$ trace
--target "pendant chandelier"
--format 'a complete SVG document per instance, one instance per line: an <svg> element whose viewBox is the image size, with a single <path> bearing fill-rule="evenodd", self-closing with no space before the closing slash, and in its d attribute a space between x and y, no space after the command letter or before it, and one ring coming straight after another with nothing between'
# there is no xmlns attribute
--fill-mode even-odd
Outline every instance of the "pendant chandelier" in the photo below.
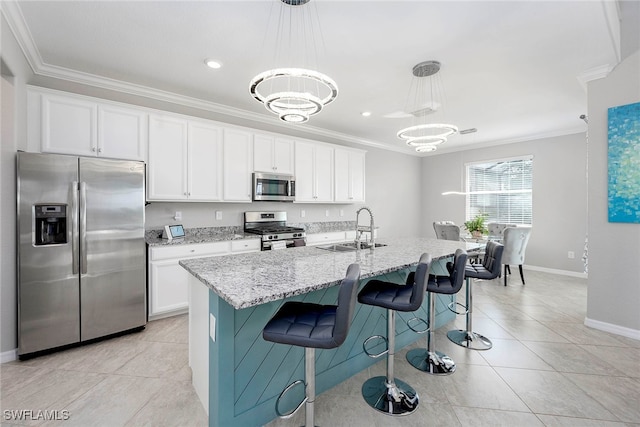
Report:
<svg viewBox="0 0 640 427"><path fill-rule="evenodd" d="M315 44L315 32L320 33L319 22L311 14L307 3L311 0L276 0L280 6L276 42L276 62L286 66L277 67L258 74L250 81L250 94L283 121L291 123L303 123L308 121L310 117L322 111L323 107L335 100L338 94L337 84L328 76L314 69L317 65L317 50Z"/></svg>
<svg viewBox="0 0 640 427"><path fill-rule="evenodd" d="M442 107L442 103L436 101L443 98L442 86L438 74L441 64L437 61L424 61L414 66L412 71L414 78L412 84L412 89L415 83L416 89L412 106L408 106L407 111L413 111L414 124L398 131L397 136L405 141L407 145L414 147L417 152L431 152L436 150L438 145L445 143L448 137L458 132L458 126L442 123L432 123L428 121L428 115L435 113Z"/></svg>

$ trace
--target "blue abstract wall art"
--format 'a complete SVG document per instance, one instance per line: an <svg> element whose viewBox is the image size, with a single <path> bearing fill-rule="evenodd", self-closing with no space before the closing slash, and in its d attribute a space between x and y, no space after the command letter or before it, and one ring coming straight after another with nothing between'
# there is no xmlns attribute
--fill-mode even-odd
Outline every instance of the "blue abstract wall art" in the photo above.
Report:
<svg viewBox="0 0 640 427"><path fill-rule="evenodd" d="M640 223L640 103L608 108L608 216L609 222Z"/></svg>

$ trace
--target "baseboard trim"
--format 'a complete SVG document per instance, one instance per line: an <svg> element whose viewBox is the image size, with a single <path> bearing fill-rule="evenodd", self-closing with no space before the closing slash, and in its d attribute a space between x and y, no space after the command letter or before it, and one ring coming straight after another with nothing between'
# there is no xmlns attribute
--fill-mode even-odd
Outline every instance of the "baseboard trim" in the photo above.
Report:
<svg viewBox="0 0 640 427"><path fill-rule="evenodd" d="M633 329L613 324L592 319L586 317L584 322L585 326L622 336L640 341L640 330Z"/></svg>
<svg viewBox="0 0 640 427"><path fill-rule="evenodd" d="M17 348L12 350L0 353L0 364L1 364L17 360Z"/></svg>
<svg viewBox="0 0 640 427"><path fill-rule="evenodd" d="M587 279L589 274L583 272L579 272L571 271L566 270L554 269L543 267L527 265L524 265L522 269L527 270L537 271L568 276Z"/></svg>

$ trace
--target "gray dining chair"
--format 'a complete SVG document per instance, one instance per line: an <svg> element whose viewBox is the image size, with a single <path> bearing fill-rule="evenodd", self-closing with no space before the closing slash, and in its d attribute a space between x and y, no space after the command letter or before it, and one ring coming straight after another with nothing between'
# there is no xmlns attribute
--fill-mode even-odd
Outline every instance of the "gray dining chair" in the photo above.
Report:
<svg viewBox="0 0 640 427"><path fill-rule="evenodd" d="M439 221L433 223L434 230L436 235L437 239L446 240L459 241L461 232L459 226L450 221Z"/></svg>
<svg viewBox="0 0 640 427"><path fill-rule="evenodd" d="M487 225L488 232L488 236L489 240L502 240L504 231L508 227L517 227L517 224L504 223L496 222L488 222Z"/></svg>
<svg viewBox="0 0 640 427"><path fill-rule="evenodd" d="M504 285L507 286L507 272L510 273L510 265L518 265L523 286L525 283L523 272L523 266L525 259L526 248L531 234L532 228L529 226L519 226L517 227L509 227L505 228L503 236L504 251L502 261L504 265Z"/></svg>

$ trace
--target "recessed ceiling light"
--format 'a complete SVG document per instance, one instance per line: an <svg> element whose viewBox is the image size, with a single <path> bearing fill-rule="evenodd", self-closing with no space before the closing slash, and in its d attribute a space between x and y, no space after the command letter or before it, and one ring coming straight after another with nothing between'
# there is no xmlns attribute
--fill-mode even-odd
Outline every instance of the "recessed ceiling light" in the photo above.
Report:
<svg viewBox="0 0 640 427"><path fill-rule="evenodd" d="M221 68L222 64L219 62L215 60L211 59L207 59L204 61L207 66L213 69L217 69Z"/></svg>
<svg viewBox="0 0 640 427"><path fill-rule="evenodd" d="M361 114L363 117L367 117L371 116L372 113L369 111L363 111L365 112L361 112Z"/></svg>

